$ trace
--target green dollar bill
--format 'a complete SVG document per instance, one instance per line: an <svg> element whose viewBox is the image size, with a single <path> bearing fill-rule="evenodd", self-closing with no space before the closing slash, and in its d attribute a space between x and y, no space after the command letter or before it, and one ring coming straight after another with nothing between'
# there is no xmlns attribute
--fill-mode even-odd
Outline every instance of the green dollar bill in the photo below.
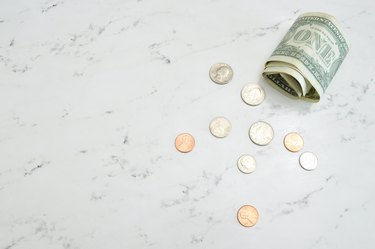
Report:
<svg viewBox="0 0 375 249"><path fill-rule="evenodd" d="M263 75L267 81L277 89L289 96L313 102L318 102L325 91L328 87L341 64L349 51L349 47L346 36L334 17L324 13L305 13L298 17L266 63Z"/></svg>

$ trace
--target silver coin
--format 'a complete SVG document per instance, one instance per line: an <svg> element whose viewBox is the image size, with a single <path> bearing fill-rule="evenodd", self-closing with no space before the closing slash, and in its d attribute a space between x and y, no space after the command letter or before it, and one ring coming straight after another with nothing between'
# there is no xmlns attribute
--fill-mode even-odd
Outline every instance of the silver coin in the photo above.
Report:
<svg viewBox="0 0 375 249"><path fill-rule="evenodd" d="M209 72L209 75L212 81L218 84L227 84L233 77L233 71L231 67L228 64L224 63L217 63L213 65L212 65Z"/></svg>
<svg viewBox="0 0 375 249"><path fill-rule="evenodd" d="M302 168L306 170L313 170L317 167L318 161L317 157L314 153L310 152L305 152L301 154L299 158L299 162Z"/></svg>
<svg viewBox="0 0 375 249"><path fill-rule="evenodd" d="M231 124L229 120L224 117L215 117L210 123L209 127L210 131L215 137L222 138L227 137L231 130Z"/></svg>
<svg viewBox="0 0 375 249"><path fill-rule="evenodd" d="M249 136L252 141L256 144L261 146L269 144L273 138L274 134L273 127L272 129L271 125L263 121L258 121L251 125L250 129L249 130Z"/></svg>
<svg viewBox="0 0 375 249"><path fill-rule="evenodd" d="M241 92L241 96L243 101L247 104L253 106L254 106L258 105L262 103L265 97L265 93L263 89L263 88L258 85L253 84L249 84L245 86L244 86Z"/></svg>
<svg viewBox="0 0 375 249"><path fill-rule="evenodd" d="M256 162L254 158L250 155L243 155L238 159L237 164L238 169L243 173L248 174L249 174L255 171L256 169Z"/></svg>

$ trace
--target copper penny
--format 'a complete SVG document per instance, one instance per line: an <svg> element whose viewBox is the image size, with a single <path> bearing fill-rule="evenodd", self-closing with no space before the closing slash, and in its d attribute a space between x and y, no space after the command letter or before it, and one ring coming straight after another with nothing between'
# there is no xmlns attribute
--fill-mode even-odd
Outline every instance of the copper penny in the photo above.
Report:
<svg viewBox="0 0 375 249"><path fill-rule="evenodd" d="M178 151L185 153L192 151L195 145L195 141L193 136L187 133L183 133L179 135L178 135L175 140L175 146Z"/></svg>
<svg viewBox="0 0 375 249"><path fill-rule="evenodd" d="M250 205L244 205L239 209L237 214L237 218L240 224L246 227L250 227L254 226L257 222L259 218L259 214L256 208Z"/></svg>
<svg viewBox="0 0 375 249"><path fill-rule="evenodd" d="M304 142L302 138L299 134L295 132L290 132L292 133L288 133L284 138L284 145L286 148L288 150L292 152L296 152L300 151L303 147L304 146Z"/></svg>

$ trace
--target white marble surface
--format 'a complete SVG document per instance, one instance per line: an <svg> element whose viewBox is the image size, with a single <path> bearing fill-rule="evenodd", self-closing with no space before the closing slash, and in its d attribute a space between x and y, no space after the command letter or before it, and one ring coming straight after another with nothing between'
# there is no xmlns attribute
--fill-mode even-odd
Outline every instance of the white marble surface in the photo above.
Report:
<svg viewBox="0 0 375 249"><path fill-rule="evenodd" d="M138 248L350 248L375 249L375 141L375 73L374 66L375 48L375 4L372 0L364 1L223 1L193 0L189 1L51 0L1 0L0 5L0 249L61 248L97 249ZM269 86L260 76L265 61L298 15L310 11L322 11L334 15L344 26L350 38L351 50L320 103L310 104L286 98ZM304 171L298 164L299 153L294 154L286 151L282 144L283 136L290 131L299 131L305 139L305 151L313 151L319 158L318 168L311 172ZM268 147L255 146L246 135L251 122L263 119L273 125L276 137ZM256 108L245 105L239 95L242 86L250 82L257 82L265 88L267 99ZM218 61L228 62L234 68L234 78L229 84L222 86L212 83L208 76L209 66ZM233 130L227 139L216 139L208 131L209 120L218 115L226 116L232 121ZM250 229L240 226L236 219L237 209L244 204L251 204L259 208L260 222ZM191 132L196 138L196 148L189 154L178 153L174 147L174 137L181 132ZM250 175L241 174L236 167L236 160L243 153L253 154L258 163L257 171Z"/></svg>

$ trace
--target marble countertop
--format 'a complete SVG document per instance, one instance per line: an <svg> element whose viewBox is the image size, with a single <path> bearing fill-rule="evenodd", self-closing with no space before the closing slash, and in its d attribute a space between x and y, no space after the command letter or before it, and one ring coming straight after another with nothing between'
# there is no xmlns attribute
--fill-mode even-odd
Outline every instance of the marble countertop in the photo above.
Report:
<svg viewBox="0 0 375 249"><path fill-rule="evenodd" d="M341 248L373 249L375 245L375 141L375 72L374 67L375 47L375 5L373 1L283 1L269 0L260 2L209 0L174 1L66 0L2 0L0 7L0 249L43 248L64 249L185 248ZM311 104L286 98L260 78L264 63L299 14L311 11L322 11L333 15L341 22L350 39L351 50L320 103ZM299 153L289 153L282 145L283 136L290 131L298 131L305 140L304 151L312 151L319 157L319 165L315 171L305 171L298 164ZM270 145L262 147L252 144L247 135L250 125L257 120L265 120L274 127L275 137ZM266 99L259 107L245 106L240 97L240 89L249 82L258 83L265 89ZM234 71L233 81L226 85L216 85L209 79L208 70L214 62L230 63ZM251 228L243 228L236 220L237 209L244 204L251 204L258 209L260 216L258 224ZM216 116L225 116L232 122L233 130L227 138L217 139L209 133L208 124ZM181 154L174 147L174 138L183 131L195 135L196 147L191 153ZM257 159L257 170L249 175L242 174L236 167L237 158L244 153L252 154Z"/></svg>

